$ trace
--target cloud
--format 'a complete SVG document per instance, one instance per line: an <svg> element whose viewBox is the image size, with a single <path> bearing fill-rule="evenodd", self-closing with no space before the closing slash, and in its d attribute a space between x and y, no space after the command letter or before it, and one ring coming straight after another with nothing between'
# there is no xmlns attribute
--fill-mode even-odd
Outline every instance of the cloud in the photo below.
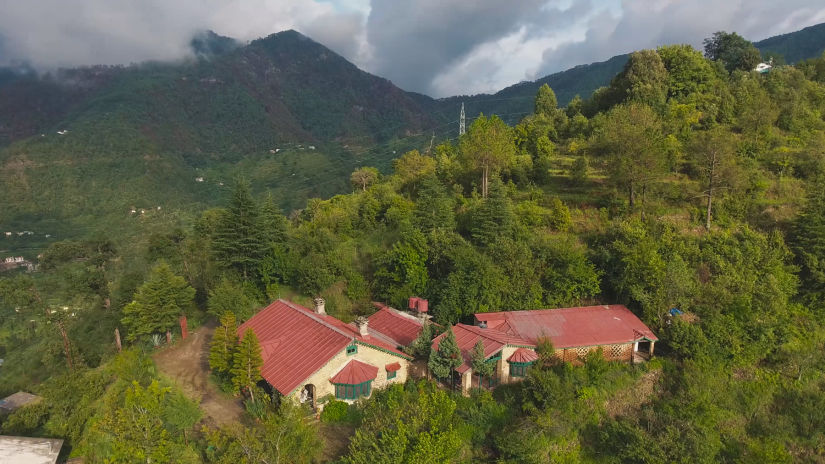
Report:
<svg viewBox="0 0 825 464"><path fill-rule="evenodd" d="M666 44L687 43L700 49L703 39L720 30L735 31L753 41L779 34L794 31L810 25L825 21L825 5L818 1L808 0L786 0L780 3L773 0L746 0L730 1L704 0L685 1L681 0L661 0L654 2L643 0L623 0L618 15L606 13L591 18L584 38L544 50L539 72L543 75L563 70L578 64L605 60L616 55Z"/></svg>
<svg viewBox="0 0 825 464"><path fill-rule="evenodd" d="M6 37L4 61L22 60L41 68L98 64L125 64L150 60L172 60L182 58L189 53L188 43L195 32L208 29L243 40L250 40L294 27L311 35L345 56L357 57L363 41L363 23L366 15L351 8L340 9L328 2L301 0L102 0L0 0L0 34Z"/></svg>
<svg viewBox="0 0 825 464"><path fill-rule="evenodd" d="M0 0L0 63L26 61L39 68L97 64L125 64L149 60L174 60L188 55L188 42L195 32L206 29L245 41L287 29L296 29L326 45L364 69L392 80L402 88L438 96L495 91L524 79L533 79L580 64L607 59L614 55L670 43L689 43L699 47L703 38L718 30L736 31L753 41L825 21L825 7L820 0L655 0L521 0L514 2L487 0L239 0Z"/></svg>

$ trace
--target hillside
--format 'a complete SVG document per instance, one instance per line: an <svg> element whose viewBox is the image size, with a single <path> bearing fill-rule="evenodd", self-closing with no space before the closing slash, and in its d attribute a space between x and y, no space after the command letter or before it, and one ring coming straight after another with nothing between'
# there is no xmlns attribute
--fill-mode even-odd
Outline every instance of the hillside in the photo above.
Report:
<svg viewBox="0 0 825 464"><path fill-rule="evenodd" d="M755 46L762 52L763 56L768 53L774 53L782 55L787 63L795 63L804 60L821 56L825 49L825 23L820 24L808 27L801 30L768 38L754 43Z"/></svg>
<svg viewBox="0 0 825 464"><path fill-rule="evenodd" d="M6 192L0 200L0 228L34 230L39 233L66 237L66 232L37 225L45 221L79 221L74 230L85 229L97 219L128 214L131 208L209 206L224 195L224 189L238 173L253 180L256 191L272 191L282 208L294 208L311 196L329 196L349 188L348 176L362 161L385 166L392 153L371 151L377 144L407 136L433 124L414 99L384 79L368 74L325 47L293 31L285 31L234 49L222 38L206 36L199 45L202 58L180 63L151 63L127 67L97 67L68 70L42 76L31 73L6 71L7 78L0 81L0 133L7 146L0 150L0 168Z"/></svg>
<svg viewBox="0 0 825 464"><path fill-rule="evenodd" d="M467 115L477 115L477 113L507 115L505 119L518 121L521 117L533 110L533 102L537 91L542 85L547 84L554 90L560 105L564 106L576 95L586 98L590 96L595 89L609 84L611 79L621 71L629 56L626 54L613 57L605 61L582 65L563 71L546 76L534 81L522 82L503 89L493 94L451 97L437 101L436 106L447 108L458 106L464 101Z"/></svg>
<svg viewBox="0 0 825 464"><path fill-rule="evenodd" d="M565 105L576 95L586 99L598 88L609 84L611 79L621 71L628 59L628 54L613 56L605 61L582 65L546 76L536 80L518 83L492 94L450 97L436 101L437 108L454 108L464 102L467 114L474 115L479 113L507 115L515 120L532 110L533 99L538 89L544 84L548 84L555 92L560 105ZM788 63L795 63L806 59L819 57L825 50L825 23L769 38L753 43L764 55L770 52L781 54Z"/></svg>

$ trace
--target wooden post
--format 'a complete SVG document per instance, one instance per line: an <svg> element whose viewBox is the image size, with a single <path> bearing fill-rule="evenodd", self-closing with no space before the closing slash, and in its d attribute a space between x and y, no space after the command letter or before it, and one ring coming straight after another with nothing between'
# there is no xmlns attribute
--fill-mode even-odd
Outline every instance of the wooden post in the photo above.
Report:
<svg viewBox="0 0 825 464"><path fill-rule="evenodd" d="M118 328L115 328L115 341L118 352L122 352L122 347L120 334Z"/></svg>
<svg viewBox="0 0 825 464"><path fill-rule="evenodd" d="M169 330L167 330L166 333L166 338L167 344L171 344L171 339L172 339L171 335L171 331Z"/></svg>
<svg viewBox="0 0 825 464"><path fill-rule="evenodd" d="M181 335L182 341L186 339L188 335L188 331L187 320L186 316L181 316L179 321L180 323L181 331Z"/></svg>

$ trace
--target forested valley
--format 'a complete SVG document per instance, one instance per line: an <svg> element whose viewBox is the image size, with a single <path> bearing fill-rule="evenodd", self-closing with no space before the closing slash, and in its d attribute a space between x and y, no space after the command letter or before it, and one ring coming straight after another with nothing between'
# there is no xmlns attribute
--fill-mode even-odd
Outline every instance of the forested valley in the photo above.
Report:
<svg viewBox="0 0 825 464"><path fill-rule="evenodd" d="M64 457L84 457L84 462L221 463L422 463L426 462L537 463L760 463L825 463L825 56L756 73L761 53L736 34L718 33L706 41L705 53L683 44L635 52L610 85L559 108L553 89L544 85L536 94L534 111L512 127L495 115L478 115L459 138L399 154L388 173L364 166L351 173L352 193L310 200L300 210L282 211L275 195L257 195L244 177L235 179L222 207L152 219L122 235L58 241L42 251L37 272L4 273L0 279L0 394L31 390L45 400L0 418L1 434L64 438ZM156 366L152 357L180 341L179 316L186 316L189 328L235 326L275 299L284 297L309 306L313 297L324 297L328 313L346 322L373 312L373 300L402 308L411 295L428 298L434 320L442 327L470 319L473 313L618 303L626 305L660 337L655 358L643 364L610 363L591 355L580 365L558 362L544 350L524 381L464 396L433 380L417 379L379 391L353 404L333 402L316 418L294 402L247 388L237 373L215 373L209 381L227 398L245 404L239 421L220 424L205 419L199 404ZM254 342L245 337L233 359L254 364ZM122 351L115 345L115 329L122 338Z"/></svg>

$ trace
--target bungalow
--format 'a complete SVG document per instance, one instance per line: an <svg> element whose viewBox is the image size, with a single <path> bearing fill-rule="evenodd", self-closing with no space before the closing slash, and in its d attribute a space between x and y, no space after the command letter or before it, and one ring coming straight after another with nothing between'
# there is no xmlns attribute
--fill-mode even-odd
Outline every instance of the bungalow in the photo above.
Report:
<svg viewBox="0 0 825 464"><path fill-rule="evenodd" d="M421 326L414 316L405 317L385 306L370 318L360 318L353 323L348 324L326 314L324 299L317 298L313 310L280 298L239 326L238 333L241 338L247 330L252 330L259 340L263 362L261 375L270 386L285 396L292 397L301 402L308 402L317 409L319 399L332 395L341 400L350 401L369 396L372 390L393 383L402 383L407 379L412 358L400 350L410 338L415 339Z"/></svg>
<svg viewBox="0 0 825 464"><path fill-rule="evenodd" d="M490 385L515 381L525 376L528 369L538 358L534 350L541 339L549 339L553 344L556 356L567 362L579 362L592 351L600 349L607 360L633 362L649 358L653 354L654 344L658 339L644 323L623 305L605 305L599 306L486 313L476 313L474 326L458 324L453 328L464 361L457 371L461 378L462 391L469 391L473 380L470 365L470 352L480 339L485 346L485 359L496 363L495 374L489 381ZM433 348L437 349L442 335L433 340Z"/></svg>

